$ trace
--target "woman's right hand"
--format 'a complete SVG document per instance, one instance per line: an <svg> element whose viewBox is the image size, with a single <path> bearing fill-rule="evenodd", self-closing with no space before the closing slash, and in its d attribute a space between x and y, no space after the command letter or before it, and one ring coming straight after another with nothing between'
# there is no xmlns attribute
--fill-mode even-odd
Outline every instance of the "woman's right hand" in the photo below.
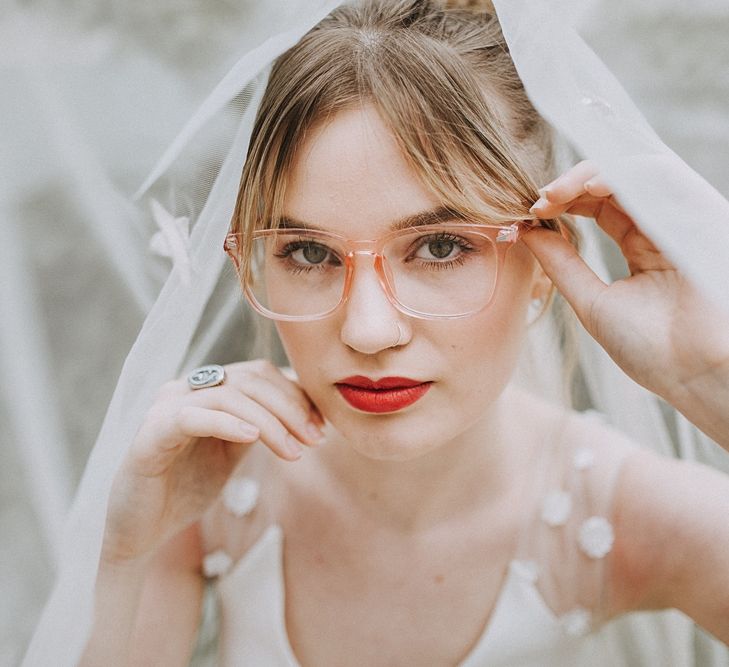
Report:
<svg viewBox="0 0 729 667"><path fill-rule="evenodd" d="M147 559L163 543L199 518L215 499L242 456L259 440L283 460L294 461L301 457L302 445L314 446L322 439L323 419L301 388L268 361L258 360L227 365L225 383L211 388L191 390L185 379L169 382L162 387L147 414L114 481L109 502L102 559L114 563Z"/></svg>
<svg viewBox="0 0 729 667"><path fill-rule="evenodd" d="M580 257L575 248L557 233L537 226L522 237L546 273L571 305L584 327L630 377L674 406L710 437L729 450L729 412L726 407L729 400L729 321L725 312L707 300L691 282L687 280L641 229L616 198L610 185L594 163L584 160L541 190L541 196L531 209L541 219L551 219L567 213L594 218L599 226L614 240L626 261L629 275L606 285ZM683 193L695 198L703 186L713 190L690 170L677 170L669 159L659 156L625 161L625 169L633 173L656 171L674 188L673 198ZM716 210L729 215L729 204L718 195ZM700 183L691 183L694 176Z"/></svg>

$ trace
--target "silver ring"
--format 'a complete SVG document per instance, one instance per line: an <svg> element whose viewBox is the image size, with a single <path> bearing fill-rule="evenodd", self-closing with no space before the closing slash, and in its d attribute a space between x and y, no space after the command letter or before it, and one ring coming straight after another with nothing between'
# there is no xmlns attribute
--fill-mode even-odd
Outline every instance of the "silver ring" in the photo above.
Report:
<svg viewBox="0 0 729 667"><path fill-rule="evenodd" d="M222 384L225 379L225 371L222 365L212 364L203 366L193 369L187 378L188 383L191 389L196 390L216 386Z"/></svg>

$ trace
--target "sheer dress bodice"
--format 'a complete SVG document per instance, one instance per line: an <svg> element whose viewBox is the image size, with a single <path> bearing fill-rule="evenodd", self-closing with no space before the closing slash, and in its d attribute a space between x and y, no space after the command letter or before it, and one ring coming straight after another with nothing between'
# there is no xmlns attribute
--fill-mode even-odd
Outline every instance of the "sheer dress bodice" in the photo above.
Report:
<svg viewBox="0 0 729 667"><path fill-rule="evenodd" d="M631 444L621 441L609 448L598 442L567 445L559 440L545 444L536 460L527 513L512 557L509 561L496 602L480 636L457 667L563 667L576 664L597 667L694 665L693 648L673 629L685 623L685 618L675 612L630 615L605 623L606 567L615 539L612 517L612 500L622 463L632 452ZM300 667L287 635L283 555L285 535L280 524L269 519L260 506L261 487L254 471L244 470L231 479L205 525L205 573L209 580L209 622L214 624L215 664L225 667L249 666ZM236 539L246 524L257 524L256 539L248 545Z"/></svg>

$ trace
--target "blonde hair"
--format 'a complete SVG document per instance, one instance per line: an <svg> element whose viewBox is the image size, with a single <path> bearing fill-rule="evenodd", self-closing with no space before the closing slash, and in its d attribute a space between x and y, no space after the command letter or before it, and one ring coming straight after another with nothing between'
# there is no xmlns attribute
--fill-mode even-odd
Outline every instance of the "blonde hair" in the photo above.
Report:
<svg viewBox="0 0 729 667"><path fill-rule="evenodd" d="M288 173L310 129L338 112L371 104L377 109L415 172L444 205L465 219L499 224L534 218L529 209L538 196L537 188L555 177L552 131L530 103L512 60L490 0L364 0L336 9L275 62L255 121L231 227L232 232L243 232L237 260L243 282L248 281L253 230L277 226L283 213ZM558 298L555 315L564 354L564 388L568 392L576 362L574 323L567 306ZM577 235L569 215L541 223L559 231L577 247ZM269 352L270 336L264 335L264 352ZM552 289L541 314L547 311L554 293Z"/></svg>
<svg viewBox="0 0 729 667"><path fill-rule="evenodd" d="M551 130L529 102L510 56L494 12L480 9L491 3L474 1L439 3L432 0L368 0L336 9L275 62L255 122L230 231L243 233L238 265L247 267L253 230L276 226L283 214L287 178L298 150L313 126L340 111L368 104L374 105L423 183L449 208L465 219L498 224L533 218L528 209L538 196L537 188L553 175ZM564 228L564 221L546 221L553 228Z"/></svg>

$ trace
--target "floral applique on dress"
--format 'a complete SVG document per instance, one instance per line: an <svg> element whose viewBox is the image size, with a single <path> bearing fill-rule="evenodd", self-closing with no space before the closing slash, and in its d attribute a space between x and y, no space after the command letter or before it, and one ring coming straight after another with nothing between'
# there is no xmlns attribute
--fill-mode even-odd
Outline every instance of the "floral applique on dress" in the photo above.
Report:
<svg viewBox="0 0 729 667"><path fill-rule="evenodd" d="M257 480L243 476L238 476L230 479L225 485L221 494L223 505L227 511L236 517L241 518L251 513L257 504L260 493L260 486ZM220 548L209 553L203 558L203 572L206 577L211 578L222 576L230 570L235 560L224 549Z"/></svg>

